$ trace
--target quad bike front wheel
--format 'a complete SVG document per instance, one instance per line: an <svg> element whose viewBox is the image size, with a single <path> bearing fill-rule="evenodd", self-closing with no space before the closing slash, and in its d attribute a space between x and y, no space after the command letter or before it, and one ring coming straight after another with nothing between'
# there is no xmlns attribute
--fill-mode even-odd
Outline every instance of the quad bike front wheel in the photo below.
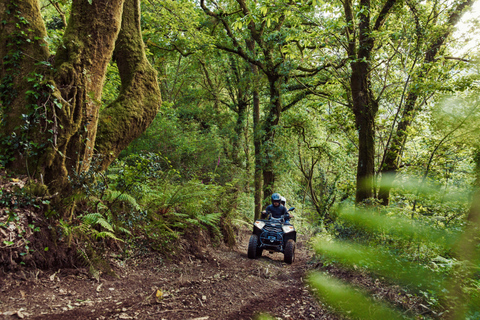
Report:
<svg viewBox="0 0 480 320"><path fill-rule="evenodd" d="M249 259L254 259L257 257L257 253L258 247L257 249L258 243L258 237L256 234L252 234L249 241L248 250L247 255ZM260 254L261 256L261 253Z"/></svg>
<svg viewBox="0 0 480 320"><path fill-rule="evenodd" d="M284 261L289 264L291 264L294 262L295 254L295 242L293 239L289 239L286 244L285 246L284 257Z"/></svg>
<svg viewBox="0 0 480 320"><path fill-rule="evenodd" d="M257 247L256 250L256 257L258 258L262 256L263 250L262 248Z"/></svg>

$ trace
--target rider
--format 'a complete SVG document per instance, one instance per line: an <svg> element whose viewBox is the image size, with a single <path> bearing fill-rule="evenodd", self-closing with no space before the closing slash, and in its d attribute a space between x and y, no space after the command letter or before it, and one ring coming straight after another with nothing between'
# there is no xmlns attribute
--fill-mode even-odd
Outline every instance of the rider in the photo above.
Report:
<svg viewBox="0 0 480 320"><path fill-rule="evenodd" d="M271 197L272 204L268 206L267 207L265 211L266 211L266 215L267 217L269 213L274 218L280 218L284 215L288 213L287 209L283 206L281 204L281 198L280 194L276 193L273 193Z"/></svg>
<svg viewBox="0 0 480 320"><path fill-rule="evenodd" d="M288 224L290 223L290 220L293 216L289 213L291 212L287 212L287 214L285 216L285 223ZM286 208L286 198L282 196L279 198L281 198L280 203L282 206Z"/></svg>
<svg viewBox="0 0 480 320"><path fill-rule="evenodd" d="M280 202L282 206L286 207L286 198L282 196L279 198L281 198Z"/></svg>

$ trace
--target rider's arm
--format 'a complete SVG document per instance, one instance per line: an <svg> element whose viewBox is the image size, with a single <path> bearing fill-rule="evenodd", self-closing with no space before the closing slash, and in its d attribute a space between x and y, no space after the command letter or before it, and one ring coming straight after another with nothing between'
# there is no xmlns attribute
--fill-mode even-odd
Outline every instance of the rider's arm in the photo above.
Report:
<svg viewBox="0 0 480 320"><path fill-rule="evenodd" d="M261 213L261 218L263 219L267 217L267 211L265 210L264 209Z"/></svg>

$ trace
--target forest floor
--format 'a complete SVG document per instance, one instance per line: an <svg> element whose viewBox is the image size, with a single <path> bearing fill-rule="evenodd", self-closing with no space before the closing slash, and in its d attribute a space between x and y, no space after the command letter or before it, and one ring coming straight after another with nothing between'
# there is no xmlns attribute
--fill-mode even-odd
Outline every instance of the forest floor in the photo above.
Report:
<svg viewBox="0 0 480 320"><path fill-rule="evenodd" d="M262 257L254 260L248 259L246 254L250 230L244 229L237 235L238 245L231 249L210 246L191 255L184 255L180 261L170 261L153 254L122 260L112 259L115 276L102 275L96 279L89 275L86 269L62 269L54 271L28 270L4 273L0 277L0 319L95 319L193 319L197 320L228 319L255 319L258 314L267 313L277 319L341 319L322 305L310 292L303 281L308 270L321 269L367 290L375 297L389 301L401 309L418 316L429 312L420 298L408 294L396 286L390 286L364 274L311 263L312 257L305 240L300 238L297 243L296 259L292 265L284 263L282 254L264 252Z"/></svg>
<svg viewBox="0 0 480 320"><path fill-rule="evenodd" d="M398 286L386 284L381 280L355 270L345 270L332 265L325 266L312 259L313 251L309 248L307 239L302 235L298 237L295 262L290 265L283 262L283 254L264 252L261 258L253 260L247 258L247 249L251 228L238 229L236 247L228 248L221 244L213 245L203 238L186 241L188 249L170 259L152 252L125 258L115 252L110 252L109 261L115 275L101 274L95 278L86 268L43 270L24 267L2 268L2 264L9 260L0 260L0 319L100 319L194 319L198 320L227 319L254 319L258 314L267 313L277 319L340 319L333 312L326 308L313 296L304 281L307 272L315 269L327 272L368 292L376 299L388 301L399 309L420 319L425 314L435 315L418 296L408 293ZM26 246L25 240L34 232L28 226L31 221L40 219L41 213L25 209L13 209L18 220L11 223L7 229L0 228L0 244L9 241L18 249ZM27 179L0 179L1 190L9 190L16 185L23 187ZM0 208L0 223L5 222L8 217L4 209Z"/></svg>
<svg viewBox="0 0 480 320"><path fill-rule="evenodd" d="M322 307L310 293L303 281L306 272L310 267L311 254L305 244L305 240L299 239L296 252L296 259L291 266L283 262L283 254L265 252L261 258L253 260L246 258L249 230L244 229L237 236L238 244L230 250L222 246L216 248L211 246L193 255L185 255L181 261L168 261L152 254L124 260L112 260L116 277L103 275L97 279L92 278L85 269L63 269L56 271L28 270L6 273L0 277L0 318L11 319L19 318L38 319L194 319L200 320L213 319L252 319L260 313L267 313L278 319L336 319L337 317Z"/></svg>

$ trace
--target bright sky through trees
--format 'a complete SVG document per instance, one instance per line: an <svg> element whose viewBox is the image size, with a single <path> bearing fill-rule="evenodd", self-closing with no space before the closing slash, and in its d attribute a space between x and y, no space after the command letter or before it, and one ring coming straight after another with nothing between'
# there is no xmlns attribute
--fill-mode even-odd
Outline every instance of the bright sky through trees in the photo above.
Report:
<svg viewBox="0 0 480 320"><path fill-rule="evenodd" d="M466 12L463 16L460 22L457 26L457 31L453 34L453 38L460 42L456 44L455 52L459 55L464 55L469 53L473 53L474 50L479 47L480 43L480 30L479 26L480 20L480 1L477 0L473 5L471 9Z"/></svg>

